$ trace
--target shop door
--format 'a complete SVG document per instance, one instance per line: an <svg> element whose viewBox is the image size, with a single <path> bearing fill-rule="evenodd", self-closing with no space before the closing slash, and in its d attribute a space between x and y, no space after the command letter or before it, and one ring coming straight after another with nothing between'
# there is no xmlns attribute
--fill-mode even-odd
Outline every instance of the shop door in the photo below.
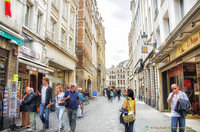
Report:
<svg viewBox="0 0 200 132"><path fill-rule="evenodd" d="M30 87L34 89L34 92L36 92L36 75L35 74L31 74L30 77Z"/></svg>
<svg viewBox="0 0 200 132"><path fill-rule="evenodd" d="M172 92L171 86L172 84L176 84L176 80L175 77L170 77L170 92Z"/></svg>
<svg viewBox="0 0 200 132"><path fill-rule="evenodd" d="M39 90L40 92L42 84L42 80L44 76L42 73L38 73L38 91L36 91L36 93L37 95ZM37 96L38 107L39 107L41 100L41 96Z"/></svg>
<svg viewBox="0 0 200 132"><path fill-rule="evenodd" d="M168 89L167 76L167 72L166 71L162 73L162 77L163 87L162 85L163 91L163 100L164 102L163 101L164 105L164 110L168 110L168 105L167 101L168 95Z"/></svg>

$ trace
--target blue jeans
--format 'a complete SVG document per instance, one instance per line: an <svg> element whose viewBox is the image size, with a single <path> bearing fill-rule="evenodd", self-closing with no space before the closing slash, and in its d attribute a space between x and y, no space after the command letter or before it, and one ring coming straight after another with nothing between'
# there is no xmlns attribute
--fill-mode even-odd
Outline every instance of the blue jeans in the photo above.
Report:
<svg viewBox="0 0 200 132"><path fill-rule="evenodd" d="M171 132L177 132L178 124L179 122L179 128L180 126L179 132L184 132L185 130L185 117L171 117Z"/></svg>
<svg viewBox="0 0 200 132"><path fill-rule="evenodd" d="M63 117L65 109L65 107L63 106L58 106L57 105L56 110L57 117L59 121L59 128L62 128L63 124Z"/></svg>
<svg viewBox="0 0 200 132"><path fill-rule="evenodd" d="M135 121L128 123L125 124L125 132L133 132L133 128L134 124Z"/></svg>
<svg viewBox="0 0 200 132"><path fill-rule="evenodd" d="M45 129L49 129L49 118L50 108L47 108L44 104L40 104L40 113L39 111L40 118L42 122L45 126ZM44 116L45 113L45 118Z"/></svg>
<svg viewBox="0 0 200 132"><path fill-rule="evenodd" d="M77 113L77 109L67 109L67 113L69 120L70 130L71 128L70 132L75 132L76 124Z"/></svg>

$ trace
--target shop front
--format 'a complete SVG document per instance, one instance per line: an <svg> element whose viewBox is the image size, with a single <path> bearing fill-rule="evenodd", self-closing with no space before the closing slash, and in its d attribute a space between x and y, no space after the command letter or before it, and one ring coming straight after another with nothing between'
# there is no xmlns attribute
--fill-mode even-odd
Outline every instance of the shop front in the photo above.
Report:
<svg viewBox="0 0 200 132"><path fill-rule="evenodd" d="M18 53L18 47L24 43L22 43L23 37L11 30L1 25L0 26L0 130L4 129L9 127L12 122L11 123L11 118L9 118L9 104L10 94L9 88L10 90L11 83L14 79L14 75L18 74L17 73L18 58L17 59Z"/></svg>
<svg viewBox="0 0 200 132"><path fill-rule="evenodd" d="M18 72L19 78L20 84L21 82L20 95L22 97L24 95L26 87L30 87L33 88L35 93L37 94L41 87L42 83L42 78L53 72L50 68L49 70L48 67L46 63L46 48L44 44L41 41L37 40L25 33L23 33L24 41L24 45L20 47L19 62ZM40 100L40 97L38 97L38 100Z"/></svg>
<svg viewBox="0 0 200 132"><path fill-rule="evenodd" d="M164 109L169 111L170 107L167 103L167 98L170 92L172 92L171 88L170 88L172 84L177 84L180 90L186 93L189 99L192 106L189 116L200 116L200 30L194 33L184 41L177 46L170 54L168 61L166 62L164 67L160 69L162 77L162 88L164 108Z"/></svg>

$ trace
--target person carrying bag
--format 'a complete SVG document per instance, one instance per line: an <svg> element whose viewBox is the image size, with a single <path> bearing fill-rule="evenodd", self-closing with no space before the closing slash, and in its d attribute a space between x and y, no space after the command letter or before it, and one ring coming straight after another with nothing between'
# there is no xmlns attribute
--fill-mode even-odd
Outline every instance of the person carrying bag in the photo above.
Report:
<svg viewBox="0 0 200 132"><path fill-rule="evenodd" d="M125 125L125 132L133 132L133 130L135 119L135 104L134 93L132 89L127 89L126 93L125 93L127 97L128 98L125 98L123 106L121 110L120 122Z"/></svg>

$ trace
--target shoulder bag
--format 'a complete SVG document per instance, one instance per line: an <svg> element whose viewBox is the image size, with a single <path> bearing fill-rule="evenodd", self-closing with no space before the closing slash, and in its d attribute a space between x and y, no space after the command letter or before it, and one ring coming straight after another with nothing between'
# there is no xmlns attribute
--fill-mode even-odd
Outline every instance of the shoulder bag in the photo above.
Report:
<svg viewBox="0 0 200 132"><path fill-rule="evenodd" d="M123 115L122 116L125 123L129 123L134 121L135 119L135 115L133 111L133 109L129 101L128 102L128 98L127 101L129 104L131 108L131 111L128 111L128 114L123 113Z"/></svg>

